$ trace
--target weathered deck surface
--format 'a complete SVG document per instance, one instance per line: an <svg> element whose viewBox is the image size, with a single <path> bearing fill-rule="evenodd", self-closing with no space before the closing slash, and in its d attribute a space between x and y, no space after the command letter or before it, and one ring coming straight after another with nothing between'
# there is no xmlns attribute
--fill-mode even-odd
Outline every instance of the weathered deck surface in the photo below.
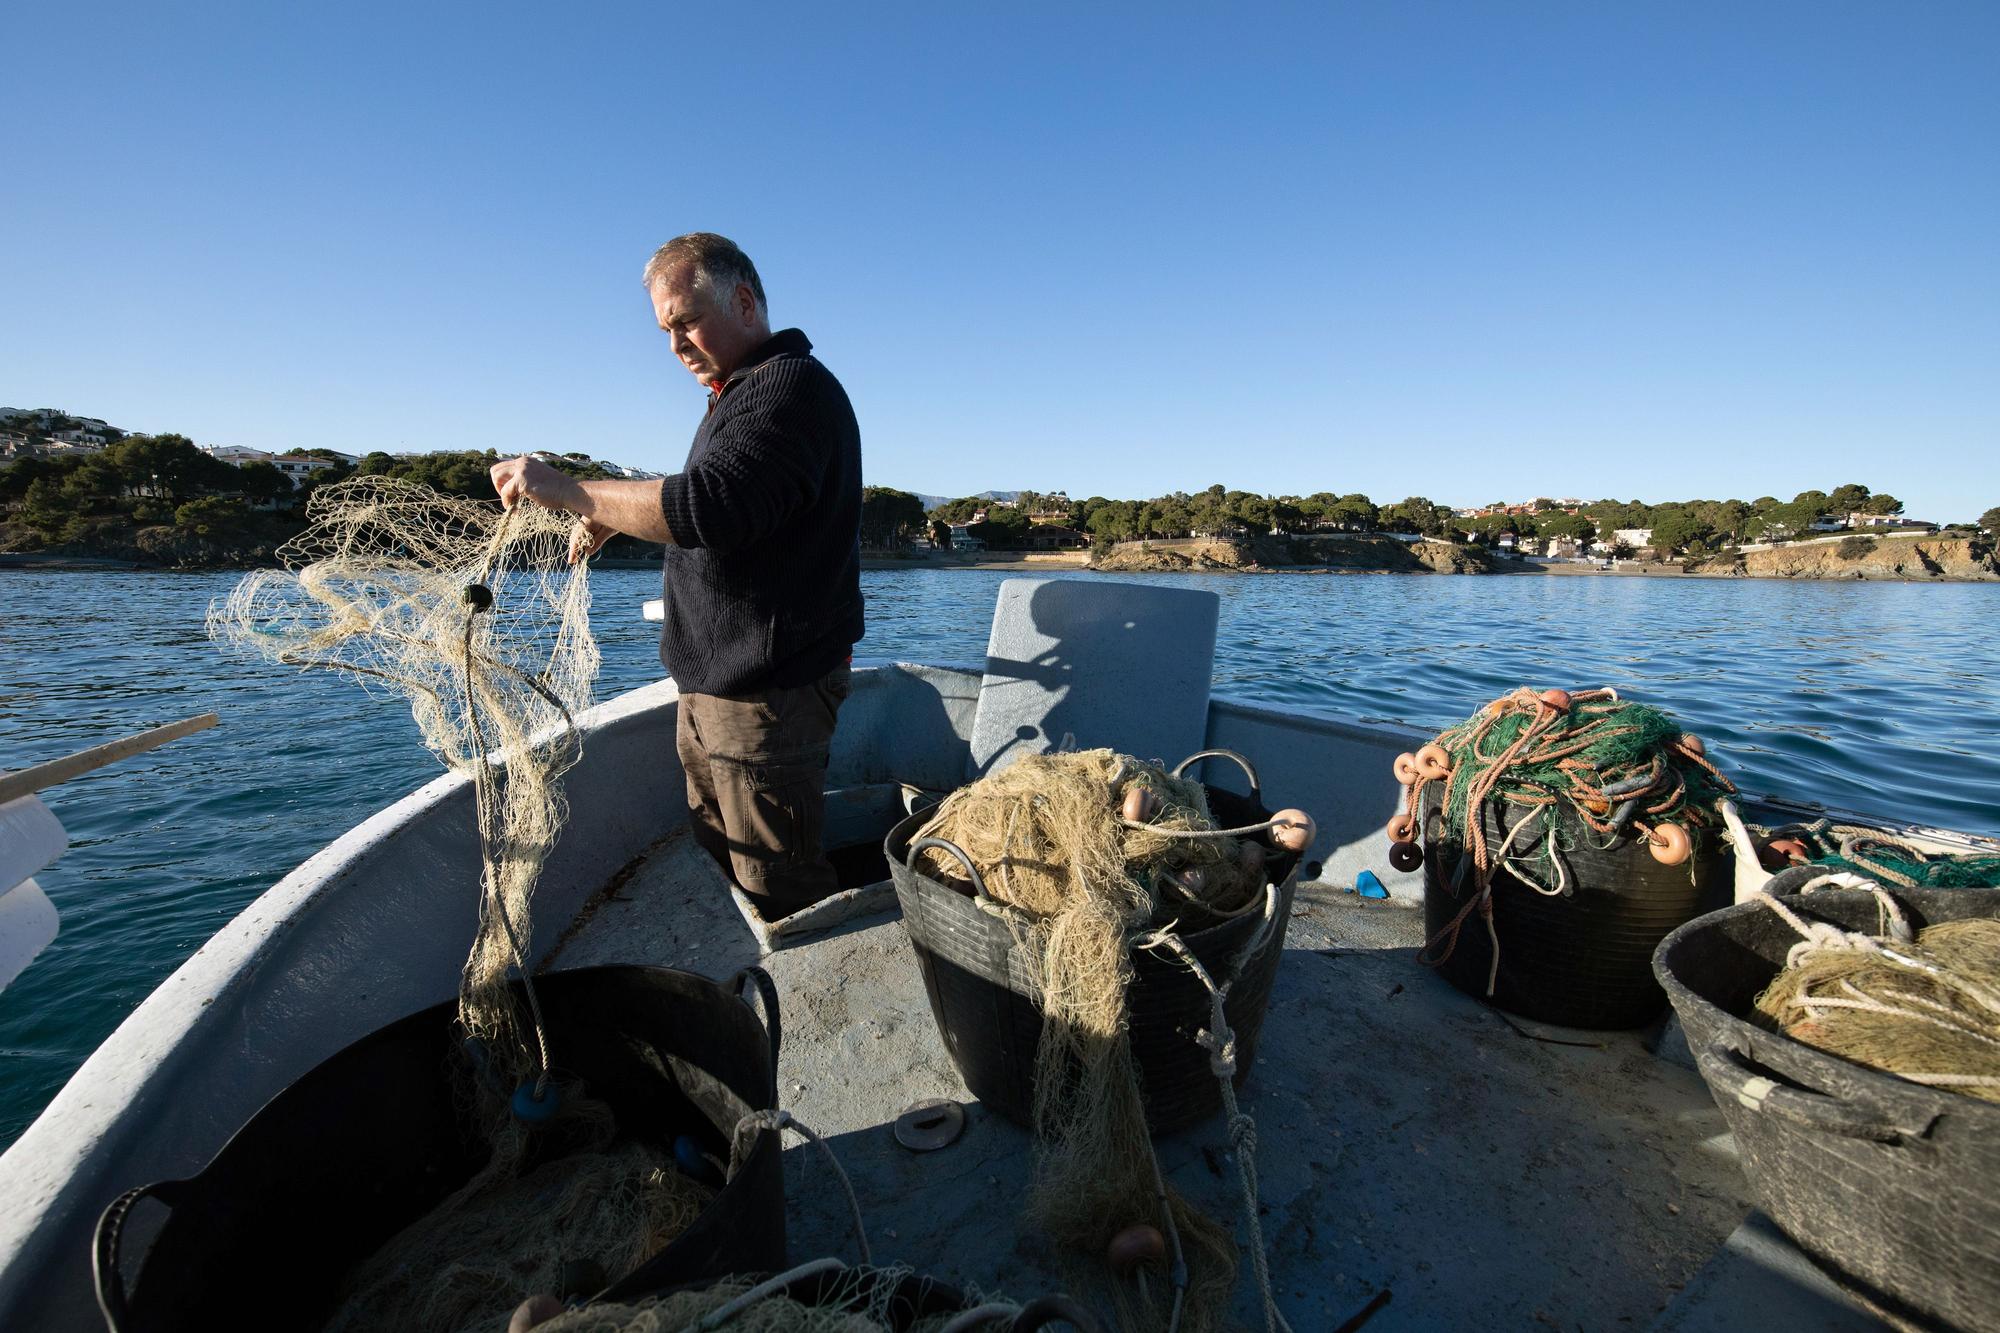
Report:
<svg viewBox="0 0 2000 1333"><path fill-rule="evenodd" d="M1696 1075L1648 1053L1637 1034L1586 1034L1513 1023L1456 991L1413 960L1420 914L1405 906L1365 904L1316 884L1302 888L1257 1065L1244 1090L1244 1109L1257 1119L1264 1221L1283 1311L1296 1330L1335 1327L1385 1289L1393 1298L1369 1323L1370 1330L1453 1328L1645 1329L1735 1229L1751 1206L1719 1114ZM764 958L783 998L782 1095L789 1110L828 1138L859 1191L876 1257L1015 1297L1065 1285L1057 1257L1019 1219L1030 1168L1029 1136L973 1102L943 1050L902 924L889 912ZM553 966L651 962L722 976L758 958L759 946L711 864L684 835L666 839L562 949ZM820 1156L798 1143L786 1152L791 1256L856 1255L844 1203ZM1236 1217L1240 1197L1219 1124L1161 1140L1162 1160L1178 1186L1220 1218ZM956 1145L926 1156L895 1143L889 1123L913 1101L948 1096L967 1104L969 1127ZM1246 1265L1237 1312L1260 1325Z"/></svg>

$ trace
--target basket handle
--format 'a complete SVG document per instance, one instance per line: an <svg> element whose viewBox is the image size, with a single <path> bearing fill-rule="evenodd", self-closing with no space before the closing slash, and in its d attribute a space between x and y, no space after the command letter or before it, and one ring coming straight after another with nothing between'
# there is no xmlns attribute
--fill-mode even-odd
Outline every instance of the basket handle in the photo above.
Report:
<svg viewBox="0 0 2000 1333"><path fill-rule="evenodd" d="M1888 1122L1880 1111L1856 1105L1824 1093L1795 1088L1775 1082L1742 1053L1720 1042L1713 1042L1697 1053L1697 1065L1718 1098L1729 1098L1751 1110L1769 1114L1799 1128L1832 1134L1837 1136L1887 1144L1908 1141L1909 1131Z"/></svg>
<svg viewBox="0 0 2000 1333"><path fill-rule="evenodd" d="M1239 766L1247 776L1250 786L1250 799L1261 808L1262 804L1260 779L1250 760L1239 752L1218 748L1199 751L1187 757L1171 770L1172 776L1179 778L1189 768L1202 759L1212 757L1229 759Z"/></svg>
<svg viewBox="0 0 2000 1333"><path fill-rule="evenodd" d="M770 1053L770 1067L773 1095L777 1093L782 1026L778 991L770 975L761 966L749 965L740 970L731 980L731 987L742 1001L759 1015L767 1035ZM751 1003L749 992L753 987L762 1006Z"/></svg>
<svg viewBox="0 0 2000 1333"><path fill-rule="evenodd" d="M188 1181L161 1181L133 1188L120 1195L100 1215L93 1236L93 1274L98 1303L110 1333L124 1333L128 1326L128 1299L120 1263L122 1234L133 1208L146 1197L154 1197L171 1209L179 1192Z"/></svg>
<svg viewBox="0 0 2000 1333"><path fill-rule="evenodd" d="M993 905L981 874L966 852L950 840L934 837L924 837L911 844L906 855L906 866L914 870L916 857L922 851L928 849L944 852L957 860L967 872L974 891L974 897L983 904Z"/></svg>

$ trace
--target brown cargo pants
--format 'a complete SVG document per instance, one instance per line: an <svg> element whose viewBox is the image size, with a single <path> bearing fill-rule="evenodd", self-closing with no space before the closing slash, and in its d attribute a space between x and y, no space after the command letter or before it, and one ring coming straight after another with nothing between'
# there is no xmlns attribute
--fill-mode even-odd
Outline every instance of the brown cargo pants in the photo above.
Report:
<svg viewBox="0 0 2000 1333"><path fill-rule="evenodd" d="M679 703L676 742L686 781L694 837L740 887L772 920L836 892L836 875L821 849L825 777L838 708L850 692L850 668L844 663L817 681L805 685L730 697L683 692Z"/></svg>

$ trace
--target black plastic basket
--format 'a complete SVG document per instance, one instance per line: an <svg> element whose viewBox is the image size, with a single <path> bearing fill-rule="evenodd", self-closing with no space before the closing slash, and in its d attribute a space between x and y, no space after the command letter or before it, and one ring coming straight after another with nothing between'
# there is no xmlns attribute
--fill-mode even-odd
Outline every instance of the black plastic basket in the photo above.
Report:
<svg viewBox="0 0 2000 1333"><path fill-rule="evenodd" d="M1434 944L1430 956L1446 955L1437 969L1457 988L1509 1012L1542 1022L1601 1031L1643 1027L1665 1011L1668 1000L1652 976L1651 959L1661 940L1682 924L1730 901L1732 860L1714 837L1687 863L1669 867L1656 861L1636 833L1600 850L1570 811L1560 813L1577 846L1562 853L1571 880L1568 893L1546 895L1502 868L1492 880L1493 924L1501 946L1492 996L1486 994L1494 949L1477 906L1465 918L1453 944ZM1425 789L1425 937L1434 941L1476 892L1471 865L1460 875L1461 857L1447 855L1437 835L1441 818L1435 784ZM1484 809L1488 847L1500 847L1509 828L1529 811L1492 801Z"/></svg>
<svg viewBox="0 0 2000 1333"><path fill-rule="evenodd" d="M1698 1065L1734 1136L1746 1173L1764 1209L1803 1250L1887 1312L1922 1326L1988 1330L2000 1323L2000 1105L1905 1080L1834 1056L1747 1021L1756 997L1771 983L1799 935L1767 907L1753 901L1712 913L1673 932L1657 952L1654 968L1680 1018ZM1894 890L1913 927L2000 914L2000 889ZM1878 929L1878 904L1871 893L1841 890L1787 898L1800 916L1872 933Z"/></svg>
<svg viewBox="0 0 2000 1333"><path fill-rule="evenodd" d="M912 840L936 812L926 809L908 817L889 832L885 847L907 931L917 954L934 1018L965 1084L980 1100L1018 1124L1032 1125L1035 1059L1044 1020L1028 962L1005 921L980 905L983 889L973 878L941 882L912 868ZM1216 1113L1222 1098L1206 1052L1194 1039L1210 1018L1210 995L1200 981L1170 955L1133 950L1133 979L1127 998L1130 1039L1150 1128L1158 1134L1186 1127ZM1271 850L1266 870L1278 893L1270 929L1257 909L1181 937L1218 983L1234 976L1224 1010L1237 1041L1236 1081L1240 1086L1252 1066L1290 915L1298 855ZM1253 768L1231 753L1250 775L1250 796L1206 787L1212 813L1228 828L1269 820ZM1265 938L1234 973L1230 966L1262 930ZM1198 758L1227 752L1204 752L1182 763L1177 774Z"/></svg>
<svg viewBox="0 0 2000 1333"><path fill-rule="evenodd" d="M261 1329L318 1329L346 1274L399 1230L437 1205L485 1164L489 1148L464 1110L469 1064L456 1025L456 1005L444 1004L392 1023L330 1057L263 1106L198 1175L129 1190L107 1208L94 1235L93 1260L100 1303L112 1333L238 1327L252 1310ZM590 1094L611 1104L623 1132L667 1147L685 1133L726 1162L736 1125L745 1114L775 1109L779 1022L775 990L760 969L745 969L732 988L680 970L611 965L550 974L536 979L536 992L562 1073L581 1076ZM694 1226L606 1291L614 1299L686 1281L782 1267L786 1253L779 1134L767 1128ZM129 1291L119 1252L132 1210L148 1197L169 1208ZM761 994L768 1029L736 990L754 982Z"/></svg>

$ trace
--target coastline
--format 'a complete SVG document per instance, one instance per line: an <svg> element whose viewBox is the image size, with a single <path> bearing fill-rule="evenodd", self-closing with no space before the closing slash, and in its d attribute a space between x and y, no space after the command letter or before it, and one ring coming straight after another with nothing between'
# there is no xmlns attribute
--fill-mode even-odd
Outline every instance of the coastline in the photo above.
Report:
<svg viewBox="0 0 2000 1333"><path fill-rule="evenodd" d="M1024 574L1069 569L1115 577L1121 574L1163 572L1215 575L1367 576L1427 571L1311 564L1228 567L1196 566L1166 570L1105 568L1093 563L1086 551L1054 553L987 553L980 560L946 556L903 558L864 554L860 563L863 570L985 570L1012 571ZM1625 561L1610 569L1571 564L1539 564L1526 561L1503 560L1475 574L1505 577L1532 576L1626 578L1670 580L1809 582L1872 582L1922 584L1975 584L2000 582L1999 574L1972 577L1948 574L1896 575L1869 573L1822 575L1748 572L1739 568L1684 568L1680 565ZM620 567L638 567L640 562L620 562Z"/></svg>
<svg viewBox="0 0 2000 1333"><path fill-rule="evenodd" d="M1213 575L1381 575L1416 571L1313 564L1227 567L1197 566L1171 570L1100 568L1085 551L1059 552L989 552L976 559L941 555L907 558L864 553L859 566L865 570L1009 571L1025 574L1071 570L1115 576L1128 573L1167 572ZM1659 580L1742 580L1837 582L1888 582L1918 584L1968 584L2000 582L2000 574L1971 577L1950 574L1894 575L1871 573L1824 575L1748 572L1740 568L1686 569L1679 565L1624 562L1611 569L1571 564L1537 564L1524 561L1503 561L1475 573L1505 577L1530 576L1640 578ZM274 567L270 562L223 562L194 565L154 564L119 558L47 553L0 553L0 571L79 572L193 572ZM601 559L592 563L598 569L658 569L657 560Z"/></svg>

